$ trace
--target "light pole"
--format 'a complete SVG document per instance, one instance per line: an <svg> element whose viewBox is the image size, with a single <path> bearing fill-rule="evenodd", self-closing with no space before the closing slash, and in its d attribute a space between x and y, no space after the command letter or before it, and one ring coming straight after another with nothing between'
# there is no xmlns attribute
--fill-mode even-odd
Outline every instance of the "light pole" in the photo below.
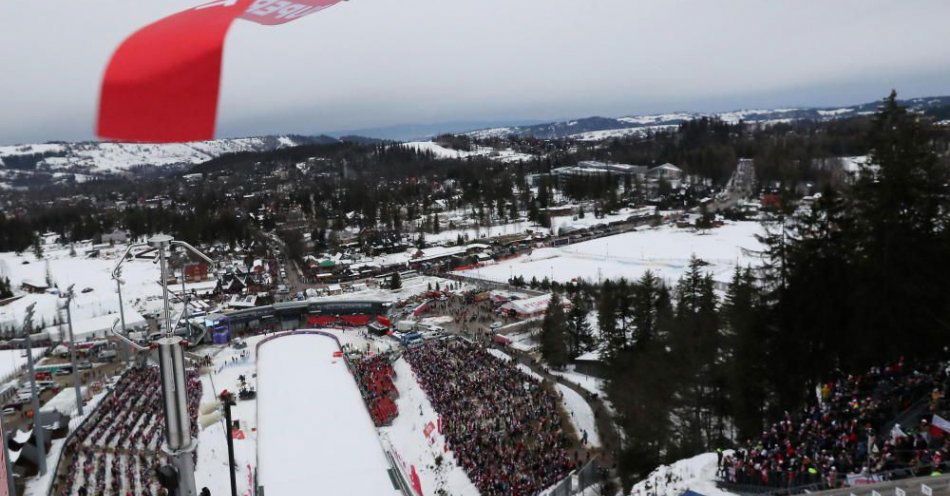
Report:
<svg viewBox="0 0 950 496"><path fill-rule="evenodd" d="M113 277L117 278L121 271L121 266L133 248L147 246L156 250L160 264L165 337L157 340L163 401L164 405L166 442L162 448L170 457L176 470L164 470L168 474L173 473L177 478L176 496L197 496L194 474L194 454L197 444L191 433L191 421L188 410L187 393L187 381L184 356L181 337L175 336L171 316L168 286L168 250L175 245L188 249L212 266L213 261L189 244L182 241L176 241L171 236L161 234L151 237L146 244L131 244L113 269Z"/></svg>
<svg viewBox="0 0 950 496"><path fill-rule="evenodd" d="M69 350L72 369L73 381L75 390L78 415L81 417L84 413L81 390L81 382L75 354L75 338L73 333L73 329L71 315L71 304L74 294L74 285L70 285L66 292L66 302L65 302L69 335Z"/></svg>
<svg viewBox="0 0 950 496"><path fill-rule="evenodd" d="M117 293L119 301L120 317L121 321L122 335L128 339L129 338L124 314L124 303L121 291L121 287L124 282L121 278L121 267L117 267L113 275L113 279L116 281L117 289ZM123 347L128 361L131 362L133 350L126 342L123 342Z"/></svg>
<svg viewBox="0 0 950 496"><path fill-rule="evenodd" d="M32 325L35 303L31 303L27 308L24 322L25 340L29 376L31 387L31 404L33 411L33 429L38 451L39 465L40 474L45 475L47 470L45 444L45 433L41 424L40 417L40 407L36 382L34 362L32 354L32 345L30 337L32 330Z"/></svg>

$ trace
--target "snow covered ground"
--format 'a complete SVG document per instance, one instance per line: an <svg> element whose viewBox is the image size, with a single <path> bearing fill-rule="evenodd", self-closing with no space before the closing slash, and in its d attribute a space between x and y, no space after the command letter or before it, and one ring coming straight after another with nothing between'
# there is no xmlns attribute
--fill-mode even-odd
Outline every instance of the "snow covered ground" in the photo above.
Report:
<svg viewBox="0 0 950 496"><path fill-rule="evenodd" d="M15 292L23 297L0 308L0 327L11 327L18 328L22 325L26 308L35 302L34 330L54 324L54 320L64 317L65 312L59 312L60 298L54 294L25 294L19 289L24 280L45 283L47 272L55 286L62 290L75 283L73 304L71 309L73 322L119 312L115 281L111 279L111 271L125 247L118 246L104 250L100 258L86 258L82 256L83 247L76 247L77 256L70 256L68 247L47 247L44 252L44 260L37 260L31 251L19 255L9 252L0 253L0 277L8 277ZM147 260L134 259L123 264L122 278L125 282L122 291L125 304L143 313L158 312L161 307L161 287L158 282L160 278L158 266Z"/></svg>
<svg viewBox="0 0 950 496"><path fill-rule="evenodd" d="M588 445L595 447L601 446L600 440L593 411L591 407L583 397L571 388L556 382L557 391L562 395L562 402L566 410L570 416L570 419L576 430L580 439L586 431L588 438Z"/></svg>
<svg viewBox="0 0 950 496"><path fill-rule="evenodd" d="M429 290L430 286L434 289L438 283L440 288L446 288L450 285L459 284L462 289L467 288L471 285L444 278L425 276L414 277L402 279L402 287L396 291L385 288L366 288L337 295L311 297L307 301L329 301L352 300L371 300L393 302L411 297Z"/></svg>
<svg viewBox="0 0 950 496"><path fill-rule="evenodd" d="M23 367L27 364L27 358L24 350L16 349L12 350L0 350L0 382L5 382L11 376L15 374ZM33 357L38 360L45 352L47 348L33 348L32 353Z"/></svg>
<svg viewBox="0 0 950 496"><path fill-rule="evenodd" d="M577 229L586 228L596 225L625 220L636 213L640 213L642 209L628 208L622 208L618 212L600 217L594 217L591 206L585 207L586 213L583 218L573 215L551 217L551 228L546 228L524 220L489 226L477 226L454 229L444 229L436 234L425 233L425 240L430 243L449 242L454 243L460 234L467 241L471 241L505 235L525 233L529 230L538 233L557 233L564 229ZM446 217L442 219L444 226L451 217ZM463 212L458 214L463 219L465 213ZM457 212L448 212L449 215Z"/></svg>
<svg viewBox="0 0 950 496"><path fill-rule="evenodd" d="M563 371L552 370L551 373L560 376L568 381L578 385L580 387L591 393L603 396L604 394L605 381L597 377L579 373L571 370Z"/></svg>
<svg viewBox="0 0 950 496"><path fill-rule="evenodd" d="M213 373L201 376L203 391L202 405L217 402L217 396L225 389L234 392L239 390L238 376L244 375L251 387L256 387L257 360L256 353L256 345L264 336L256 336L246 339L249 358L240 360L241 351L230 347L218 346L205 348L199 354L213 355ZM228 458L224 423L223 419L199 431L198 460L196 468L196 487L208 487L212 494L230 494L229 480L227 476ZM257 402L253 401L239 401L232 408L232 419L239 422L244 438L234 440L236 468L236 484L239 495L252 494L253 467L257 465Z"/></svg>
<svg viewBox="0 0 950 496"><path fill-rule="evenodd" d="M263 345L259 359L258 389L258 411L260 426L258 437L258 483L271 496L291 496L313 492L332 494L376 495L399 494L388 475L389 466L359 391L343 359L333 355L339 348L331 338L313 335L293 335L278 338Z"/></svg>
<svg viewBox="0 0 950 496"><path fill-rule="evenodd" d="M687 490L691 490L705 496L729 496L733 494L716 487L715 478L717 467L717 453L705 453L690 458L677 461L669 465L663 465L655 470L645 479L635 484L630 492L630 496L678 496Z"/></svg>
<svg viewBox="0 0 950 496"><path fill-rule="evenodd" d="M38 167L53 169L79 167L98 172L114 172L126 170L139 165L152 165L197 164L227 153L250 151L261 151L297 145L294 141L286 136L276 137L257 137L222 139L199 142L162 144L97 142L55 143L0 146L0 165L3 165L3 158L7 157L40 154L51 154L39 162Z"/></svg>
<svg viewBox="0 0 950 496"><path fill-rule="evenodd" d="M499 150L489 147L480 146L471 151L458 150L445 147L431 141L420 141L418 142L408 142L401 145L405 147L414 149L421 152L432 152L435 157L439 159L460 159L475 156L482 156L494 159L503 162L519 162L529 160L533 158L531 155L517 152L510 149Z"/></svg>
<svg viewBox="0 0 950 496"><path fill-rule="evenodd" d="M502 282L506 282L512 276L523 276L525 280L549 278L563 283L576 279L583 279L595 282L623 277L633 281L649 270L668 284L673 284L686 272L691 257L695 255L709 264L703 268L718 282L725 283L730 281L735 267L756 266L761 262L758 253L765 249L755 236L764 233L758 222L735 222L704 232L667 226L648 228L571 245L534 250L530 255L462 272L462 275Z"/></svg>

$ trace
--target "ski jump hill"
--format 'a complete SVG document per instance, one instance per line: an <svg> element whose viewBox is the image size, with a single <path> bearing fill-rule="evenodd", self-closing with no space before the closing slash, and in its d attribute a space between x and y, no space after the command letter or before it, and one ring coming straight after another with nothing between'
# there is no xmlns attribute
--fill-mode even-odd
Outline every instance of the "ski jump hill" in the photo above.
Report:
<svg viewBox="0 0 950 496"><path fill-rule="evenodd" d="M335 337L316 331L300 331L273 336L258 344L258 486L264 488L266 496L292 496L305 494L402 495L390 474L391 469L354 377L349 370Z"/></svg>

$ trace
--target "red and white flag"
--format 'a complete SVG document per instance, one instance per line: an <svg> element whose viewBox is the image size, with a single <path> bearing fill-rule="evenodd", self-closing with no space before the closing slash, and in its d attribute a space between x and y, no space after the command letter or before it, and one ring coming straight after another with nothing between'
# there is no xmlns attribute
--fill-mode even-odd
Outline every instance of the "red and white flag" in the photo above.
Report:
<svg viewBox="0 0 950 496"><path fill-rule="evenodd" d="M931 435L938 437L942 437L948 433L950 433L950 421L943 418L938 415L934 414L932 419L930 431Z"/></svg>

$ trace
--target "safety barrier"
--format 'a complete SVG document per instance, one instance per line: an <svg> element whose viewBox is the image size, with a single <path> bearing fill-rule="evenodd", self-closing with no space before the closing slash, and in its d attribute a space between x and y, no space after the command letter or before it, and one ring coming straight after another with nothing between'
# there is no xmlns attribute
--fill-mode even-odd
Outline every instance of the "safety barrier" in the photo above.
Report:
<svg viewBox="0 0 950 496"><path fill-rule="evenodd" d="M596 457L590 460L583 466L579 469L573 471L555 485L542 492L540 496L571 496L582 492L589 487L597 483L602 481L602 475Z"/></svg>
<svg viewBox="0 0 950 496"><path fill-rule="evenodd" d="M950 494L950 475L942 475L923 477L912 477L913 473L910 467L902 467L896 469L875 473L870 476L881 482L870 482L848 485L847 475L840 475L837 480L839 487L829 489L823 481L817 481L789 487L782 487L729 483L723 481L717 482L718 486L736 494L762 496L782 496L805 493L838 494L846 496L904 496L893 492L884 492L884 488L890 490L895 488L908 487L925 480L940 481L945 481L946 494ZM932 471L936 474L942 474L941 470L947 466L950 462L946 462L939 467L931 465L924 465L917 468L917 473ZM901 489L909 494L913 494L913 490Z"/></svg>

